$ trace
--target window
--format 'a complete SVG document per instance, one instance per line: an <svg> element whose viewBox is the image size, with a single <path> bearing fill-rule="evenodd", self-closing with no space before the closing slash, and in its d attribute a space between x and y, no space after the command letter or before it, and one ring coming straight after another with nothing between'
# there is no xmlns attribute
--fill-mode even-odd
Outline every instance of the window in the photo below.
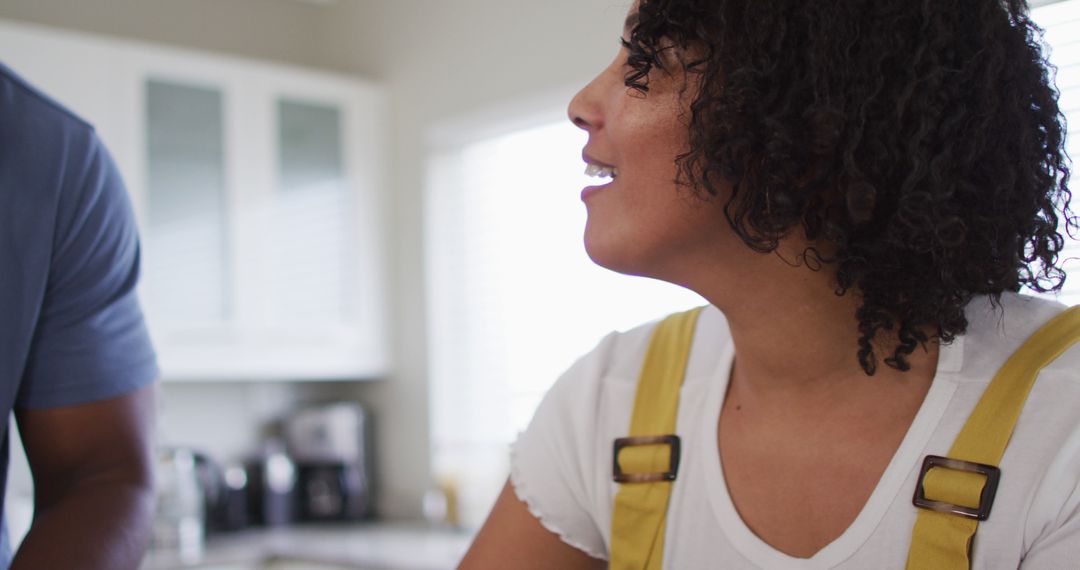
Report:
<svg viewBox="0 0 1080 570"><path fill-rule="evenodd" d="M1050 52L1050 61L1057 68L1056 83L1060 93L1060 105L1071 127L1080 125L1080 0L1067 0L1032 9L1032 19L1046 31L1044 41ZM1067 246L1061 256L1065 270L1074 275L1066 281L1065 287L1058 295L1044 295L1070 305L1080 304L1080 241L1067 238ZM1080 134L1070 131L1066 144L1070 157L1080 157ZM1080 212L1080 193L1075 190L1080 179L1080 173L1073 170L1072 183L1074 193L1073 212Z"/></svg>
<svg viewBox="0 0 1080 570"><path fill-rule="evenodd" d="M581 245L586 213L578 195L588 182L580 156L585 134L563 119L436 151L430 166L427 201L427 238L433 464L436 475L455 477L459 486L462 516L466 524L479 525L507 474L507 445L527 424L545 391L576 358L584 354L612 329L629 328L666 314L705 303L698 295L669 284L616 274L592 264Z"/></svg>
<svg viewBox="0 0 1080 570"><path fill-rule="evenodd" d="M220 322L230 313L227 290L231 276L228 271L225 184L223 93L215 89L150 80L146 83L147 127L147 221L144 233L148 254L146 260L147 304L160 319L169 322Z"/></svg>
<svg viewBox="0 0 1080 570"><path fill-rule="evenodd" d="M273 224L268 240L276 262L270 267L271 277L267 284L273 301L269 304L275 324L286 326L299 323L324 323L347 322L355 316L349 303L352 296L349 292L354 279L350 271L356 264L348 262L354 254L348 246L354 240L349 223L353 211L343 153L342 111L335 106L281 98L277 103L279 179L274 201Z"/></svg>

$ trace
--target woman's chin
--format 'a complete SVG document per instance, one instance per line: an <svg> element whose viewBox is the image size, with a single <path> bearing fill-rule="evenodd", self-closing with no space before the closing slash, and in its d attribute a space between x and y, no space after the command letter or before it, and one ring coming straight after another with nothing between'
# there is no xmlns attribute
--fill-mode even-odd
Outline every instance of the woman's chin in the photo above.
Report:
<svg viewBox="0 0 1080 570"><path fill-rule="evenodd" d="M585 250L590 259L597 265L606 269L622 273L626 273L627 262L625 254L620 254L616 248L611 247L602 240L590 240L586 235L585 244Z"/></svg>
<svg viewBox="0 0 1080 570"><path fill-rule="evenodd" d="M633 249L632 244L624 240L590 240L586 233L585 249L588 256L596 265L618 273L635 276L642 276L650 274Z"/></svg>

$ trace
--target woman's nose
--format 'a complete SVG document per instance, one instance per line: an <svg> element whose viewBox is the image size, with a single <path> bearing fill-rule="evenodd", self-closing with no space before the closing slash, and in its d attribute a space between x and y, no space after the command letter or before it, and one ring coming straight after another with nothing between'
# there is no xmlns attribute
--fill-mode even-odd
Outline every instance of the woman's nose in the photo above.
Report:
<svg viewBox="0 0 1080 570"><path fill-rule="evenodd" d="M590 131L603 127L603 117L598 88L603 73L578 92L571 101L568 108L568 116L572 123L583 130Z"/></svg>

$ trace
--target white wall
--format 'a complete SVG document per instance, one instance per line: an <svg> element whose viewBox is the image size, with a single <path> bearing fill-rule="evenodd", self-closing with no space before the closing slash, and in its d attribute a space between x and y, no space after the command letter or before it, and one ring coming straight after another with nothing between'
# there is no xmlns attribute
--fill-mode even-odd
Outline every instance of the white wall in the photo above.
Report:
<svg viewBox="0 0 1080 570"><path fill-rule="evenodd" d="M212 51L311 66L319 66L318 50L312 48L322 21L323 10L316 6L291 0L0 0L0 17L57 27Z"/></svg>
<svg viewBox="0 0 1080 570"><path fill-rule="evenodd" d="M391 340L393 377L381 382L331 388L328 393L357 398L373 409L376 423L382 513L397 517L418 516L422 492L430 485L425 311L424 307L422 203L426 142L433 129L453 124L482 128L484 119L506 114L506 109L563 107L576 86L584 84L613 57L629 0L343 0L325 7L283 0L0 0L0 17L343 71L384 81L391 101L389 190L387 212ZM207 388L207 396L241 402L250 388L235 385ZM189 405L199 398L187 387L166 391ZM170 419L187 414L180 403L169 410Z"/></svg>

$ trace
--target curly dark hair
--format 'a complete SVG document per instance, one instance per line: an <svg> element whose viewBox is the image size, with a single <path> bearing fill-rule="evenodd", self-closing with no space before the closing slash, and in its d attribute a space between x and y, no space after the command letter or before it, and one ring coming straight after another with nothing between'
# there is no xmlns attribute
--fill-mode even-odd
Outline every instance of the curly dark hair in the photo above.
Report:
<svg viewBox="0 0 1080 570"><path fill-rule="evenodd" d="M731 189L724 208L728 223L748 246L762 253L776 250L780 240L801 226L809 240L824 247L808 249L801 257L810 267L835 266L837 294L858 294L858 362L869 376L876 371L875 336L881 331L895 331L895 349L883 362L902 371L910 368L906 357L928 341L927 329L945 343L966 331L965 305L976 295L988 295L997 304L1002 293L1026 287L1042 292L1061 289L1065 276L1057 261L1065 242L1058 230L1059 213L1071 235L1077 221L1070 213L1069 170L1064 147L1064 123L1050 66L1041 50L1042 31L1031 20L1024 0L640 0L629 39L627 86L646 94L650 73L676 65L700 77L690 108L690 151L679 157L679 180L707 198L721 196L721 184Z"/></svg>

